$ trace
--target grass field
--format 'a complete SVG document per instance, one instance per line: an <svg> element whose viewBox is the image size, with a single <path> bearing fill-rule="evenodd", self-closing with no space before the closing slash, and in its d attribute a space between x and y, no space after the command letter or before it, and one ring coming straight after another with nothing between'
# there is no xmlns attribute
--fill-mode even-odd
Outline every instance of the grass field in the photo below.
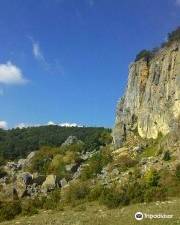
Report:
<svg viewBox="0 0 180 225"><path fill-rule="evenodd" d="M43 211L36 215L29 217L17 217L15 220L1 223L1 225L18 225L16 224L25 225L134 225L138 224L143 225L180 225L180 199L172 199L174 200L159 203L159 202L147 204L136 204L121 208L113 209L108 209L105 207L101 206L94 202L92 203L84 204L71 208L65 208L61 211ZM140 221L135 221L134 214L138 211L143 213L156 214L170 214L174 215L172 219L144 219Z"/></svg>

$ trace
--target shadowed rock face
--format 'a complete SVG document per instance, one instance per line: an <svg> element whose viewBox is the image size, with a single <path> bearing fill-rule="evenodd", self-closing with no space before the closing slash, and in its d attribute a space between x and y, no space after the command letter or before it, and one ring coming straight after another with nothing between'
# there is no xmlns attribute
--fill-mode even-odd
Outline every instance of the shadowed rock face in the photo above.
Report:
<svg viewBox="0 0 180 225"><path fill-rule="evenodd" d="M142 59L130 65L129 70L129 75L127 88L124 96L117 105L115 125L113 132L114 143L117 148L121 146L129 131L136 130L142 138L152 138L156 139L159 133L166 134L176 129L180 120L180 42L176 42L167 47L159 50L150 62L148 62Z"/></svg>

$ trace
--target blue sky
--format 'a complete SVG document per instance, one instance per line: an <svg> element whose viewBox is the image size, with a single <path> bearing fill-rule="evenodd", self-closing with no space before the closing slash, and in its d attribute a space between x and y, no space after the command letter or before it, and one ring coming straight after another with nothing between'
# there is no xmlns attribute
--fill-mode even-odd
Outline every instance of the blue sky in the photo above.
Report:
<svg viewBox="0 0 180 225"><path fill-rule="evenodd" d="M128 72L128 65L134 58L137 52L145 48L153 48L165 40L168 32L180 25L180 0L85 0L0 0L0 7L0 127L14 127L20 124L47 124L49 120L58 123L75 123L83 125L112 127L114 122L116 102L123 93L126 85Z"/></svg>

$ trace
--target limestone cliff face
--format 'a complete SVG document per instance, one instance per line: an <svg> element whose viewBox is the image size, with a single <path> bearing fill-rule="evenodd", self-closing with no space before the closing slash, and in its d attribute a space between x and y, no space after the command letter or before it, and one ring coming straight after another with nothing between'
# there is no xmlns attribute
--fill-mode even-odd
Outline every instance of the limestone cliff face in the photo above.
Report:
<svg viewBox="0 0 180 225"><path fill-rule="evenodd" d="M124 97L122 97L117 106L115 126L113 132L113 136L116 147L121 146L129 132L133 130L138 132L142 138L157 138L159 132L165 135L177 127L180 117L180 42L176 42L167 47L159 50L152 59L148 62L142 59L131 64L129 68L129 75L127 88Z"/></svg>

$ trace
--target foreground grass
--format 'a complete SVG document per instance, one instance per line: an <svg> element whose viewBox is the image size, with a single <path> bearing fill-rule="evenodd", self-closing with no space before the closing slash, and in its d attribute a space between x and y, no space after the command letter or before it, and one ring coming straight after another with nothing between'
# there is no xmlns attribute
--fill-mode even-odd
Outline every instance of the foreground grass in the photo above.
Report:
<svg viewBox="0 0 180 225"><path fill-rule="evenodd" d="M180 225L180 199L172 199L174 200L164 202L160 202L145 204L139 204L131 205L126 207L114 209L107 209L106 207L98 205L97 203L88 203L84 204L71 208L66 208L62 211L54 211L50 210L46 211L43 211L36 215L29 217L19 217L12 221L4 222L0 223L2 225L14 225L18 224L23 225L126 225L134 225L138 224L145 225ZM170 219L144 219L141 221L137 221L133 218L136 211L140 211L144 213L155 214L161 213L164 214L172 214L174 218Z"/></svg>

